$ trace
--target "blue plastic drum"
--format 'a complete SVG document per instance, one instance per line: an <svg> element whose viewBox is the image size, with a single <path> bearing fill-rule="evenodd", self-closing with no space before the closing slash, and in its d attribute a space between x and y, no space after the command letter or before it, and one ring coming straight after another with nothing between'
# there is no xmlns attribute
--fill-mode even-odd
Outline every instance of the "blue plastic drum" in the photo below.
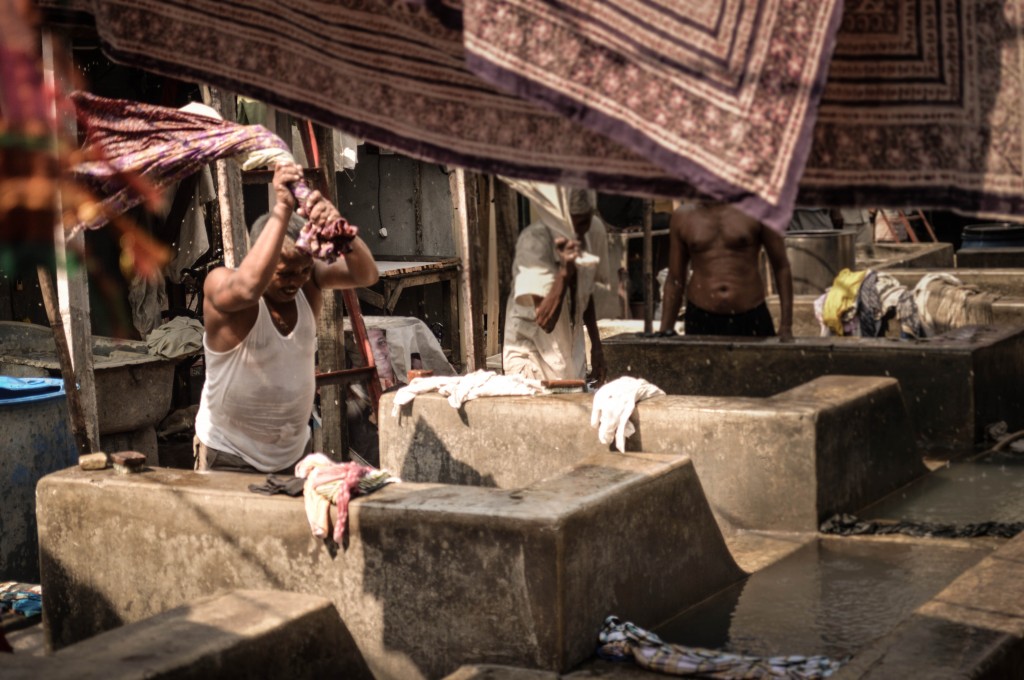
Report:
<svg viewBox="0 0 1024 680"><path fill-rule="evenodd" d="M39 582L39 564L37 530L35 510L35 487L40 478L48 474L77 464L77 451L70 427L63 380L43 377L23 378L0 376L0 581Z"/></svg>

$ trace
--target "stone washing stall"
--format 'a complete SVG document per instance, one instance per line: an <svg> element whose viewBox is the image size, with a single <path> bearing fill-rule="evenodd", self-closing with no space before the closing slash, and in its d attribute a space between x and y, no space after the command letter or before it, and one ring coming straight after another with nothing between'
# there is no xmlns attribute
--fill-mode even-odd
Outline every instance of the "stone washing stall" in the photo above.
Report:
<svg viewBox="0 0 1024 680"><path fill-rule="evenodd" d="M925 473L897 382L893 378L828 376L766 398L742 397L661 396L642 401L632 416L637 430L627 442L627 449L689 456L722 529L815 531L822 520L837 512L856 511ZM424 394L394 414L391 395L383 396L379 418L381 465L410 481L515 488L541 476L561 474L597 451L608 451L590 425L593 394L568 394L533 397L496 397L471 401L454 410L440 394Z"/></svg>
<svg viewBox="0 0 1024 680"><path fill-rule="evenodd" d="M902 285L912 289L927 274L948 274L957 278L966 285L975 286L983 292L992 294L995 298L992 302L993 324L997 326L1024 326L1024 269L957 269L949 268L931 269L909 268L885 269L886 274L894 277ZM795 295L794 299L793 328L794 335L804 337L820 337L820 325L815 317L813 305L817 295ZM768 296L767 303L774 319L778 320L780 313L778 296ZM898 323L894 320L889 323L888 337L898 338L899 333ZM643 330L641 325L635 330Z"/></svg>
<svg viewBox="0 0 1024 680"><path fill-rule="evenodd" d="M591 453L560 472L504 488L403 482L351 502L345 539L339 545L312 537L301 499L252 493L247 486L262 478L236 473L154 469L131 475L68 469L42 478L37 491L45 629L49 645L58 649L222 591L242 588L287 590L325 597L338 609L344 630L346 664L341 676L404 679L439 678L465 663L497 663L562 672L592 655L596 633L609 613L652 622L662 621L746 576L730 556L689 458L680 455Z"/></svg>
<svg viewBox="0 0 1024 680"><path fill-rule="evenodd" d="M914 243L892 243L878 242L859 246L856 250L856 269L865 269L888 270L896 268L913 269L929 269L954 266L954 252L952 244L936 242Z"/></svg>
<svg viewBox="0 0 1024 680"><path fill-rule="evenodd" d="M985 440L985 427L1004 420L1013 431L1024 426L1024 327L965 327L931 338L910 341L866 338L797 338L790 344L775 339L748 339L703 337L641 338L634 334L614 336L603 343L610 379L625 374L649 379L670 394L689 395L767 397L825 375L889 376L898 379L915 436L924 449L964 453Z"/></svg>
<svg viewBox="0 0 1024 680"><path fill-rule="evenodd" d="M794 299L793 314L793 334L797 337L821 337L821 326L815 315L814 303L817 296L809 295L795 295ZM1011 327L1024 327L1024 297L1005 298L1001 297L992 301L992 320L994 326ZM775 320L780 319L780 308L777 296L770 296L766 300L770 313ZM899 339L899 322L894 319L889 322L886 338ZM681 332L684 326L679 322L677 330ZM607 337L612 337L617 333L609 333ZM623 329L636 332L633 328ZM638 330L643 330L641 322Z"/></svg>
<svg viewBox="0 0 1024 680"><path fill-rule="evenodd" d="M318 680L325 677L358 677L367 673L344 654L352 645L333 605L325 598L277 590L270 591L236 590L195 601L151 617L106 632L48 655L21 654L5 655L2 674L4 680L181 680L185 678L287 678L291 680Z"/></svg>

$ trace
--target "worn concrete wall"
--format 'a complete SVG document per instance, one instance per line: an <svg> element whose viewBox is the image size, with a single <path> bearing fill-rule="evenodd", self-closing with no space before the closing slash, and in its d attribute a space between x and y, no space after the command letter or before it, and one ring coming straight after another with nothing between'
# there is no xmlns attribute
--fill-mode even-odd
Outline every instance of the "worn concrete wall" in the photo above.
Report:
<svg viewBox="0 0 1024 680"><path fill-rule="evenodd" d="M567 474L515 490L402 483L351 503L347 539L338 547L311 537L301 499L253 494L246 489L254 476L159 469L131 476L71 469L45 477L39 484L39 518L46 629L51 644L60 648L109 629L150 616L222 589L263 588L290 590L324 596L333 602L374 678L439 678L464 663L497 663L564 671L592 654L595 634L608 612L656 623L742 578L718 531L690 460L677 456L600 454L584 459Z"/></svg>
<svg viewBox="0 0 1024 680"><path fill-rule="evenodd" d="M891 379L827 376L766 399L697 397L668 397L646 400L637 406L638 430L630 445L653 451L676 450L691 457L717 517L738 528L792 531L815 531L822 520L837 512L854 512L926 472L914 443L897 382Z"/></svg>
<svg viewBox="0 0 1024 680"><path fill-rule="evenodd" d="M1002 269L990 268L984 269L946 268L933 270L907 269L887 269L886 274L895 277L902 285L912 288L927 274L948 274L956 277L965 284L976 286L982 290L1008 298L1024 298L1024 269Z"/></svg>
<svg viewBox="0 0 1024 680"><path fill-rule="evenodd" d="M371 678L368 667L352 663L359 658L350 635L345 631L335 606L324 598L284 591L235 590L225 594L206 597L152 617L101 634L47 656L12 655L4 660L2 676L8 680L171 680L198 680L208 678L281 678L314 680L325 677Z"/></svg>
<svg viewBox="0 0 1024 680"><path fill-rule="evenodd" d="M915 268L919 269L950 268L954 266L954 251L951 243L875 243L868 246L858 246L856 257L856 269L872 268L878 270L887 270L893 268Z"/></svg>
<svg viewBox="0 0 1024 680"><path fill-rule="evenodd" d="M610 377L633 375L649 379L670 394L722 396L770 396L824 375L873 375L898 378L916 436L922 447L965 452L984 439L986 425L1003 419L1014 429L1024 426L1024 391L1019 388L1024 380L1017 362L1008 359L1024 352L1024 328L980 327L953 331L942 336L915 341L861 338L798 338L792 343L782 343L775 339L751 339L693 337L644 339L626 335L610 338L603 344ZM975 374L978 363L1001 363L1001 370L983 375Z"/></svg>
<svg viewBox="0 0 1024 680"><path fill-rule="evenodd" d="M380 404L379 423L381 466L410 481L509 488L526 486L540 479L568 470L587 455L609 451L608 445L602 445L589 427L593 395L567 394L538 397L508 397L471 400L458 409L452 408L444 397L434 393L421 395L393 416L394 394L383 394Z"/></svg>
<svg viewBox="0 0 1024 680"><path fill-rule="evenodd" d="M957 268L1019 268L1024 267L1024 248L962 248L956 252L955 260Z"/></svg>
<svg viewBox="0 0 1024 680"><path fill-rule="evenodd" d="M813 305L816 296L794 296L793 317L793 332L795 337L820 337L820 325L815 316ZM996 299L992 304L993 326L1003 326L1024 327L1024 294L1020 297ZM771 296L765 299L776 325L780 316L780 304L777 296ZM899 339L899 323L895 320L891 320L885 338ZM1015 284L1009 283L1005 287L1010 287ZM1024 277L1020 282L1024 286ZM682 330L682 322L678 325Z"/></svg>
<svg viewBox="0 0 1024 680"><path fill-rule="evenodd" d="M637 431L627 442L628 450L690 455L713 510L726 527L812 531L833 512L855 512L925 472L897 381L891 378L827 376L767 398L672 396L651 398L638 404L633 418ZM383 396L380 428L382 465L416 481L515 488L564 471L598 450L607 450L589 424L593 394L492 398L468 402L462 409L453 409L442 396L428 394L417 397L398 418L391 415L392 395Z"/></svg>

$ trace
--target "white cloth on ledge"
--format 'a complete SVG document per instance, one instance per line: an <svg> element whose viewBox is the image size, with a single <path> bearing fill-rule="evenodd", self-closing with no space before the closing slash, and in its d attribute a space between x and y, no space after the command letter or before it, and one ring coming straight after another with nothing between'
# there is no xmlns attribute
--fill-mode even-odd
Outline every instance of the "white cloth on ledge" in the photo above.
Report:
<svg viewBox="0 0 1024 680"><path fill-rule="evenodd" d="M599 441L603 444L609 444L614 440L616 448L621 452L625 453L625 439L635 433L635 426L629 421L636 403L653 396L666 395L663 390L643 379L630 377L621 377L601 387L594 396L593 408L591 416L591 428L598 428Z"/></svg>
<svg viewBox="0 0 1024 680"><path fill-rule="evenodd" d="M454 408L459 408L467 401L481 397L496 396L531 396L545 392L541 382L516 375L499 375L492 371L479 370L464 376L436 376L416 378L395 393L392 415L397 417L402 406L411 402L419 394L436 391L447 398L450 405Z"/></svg>

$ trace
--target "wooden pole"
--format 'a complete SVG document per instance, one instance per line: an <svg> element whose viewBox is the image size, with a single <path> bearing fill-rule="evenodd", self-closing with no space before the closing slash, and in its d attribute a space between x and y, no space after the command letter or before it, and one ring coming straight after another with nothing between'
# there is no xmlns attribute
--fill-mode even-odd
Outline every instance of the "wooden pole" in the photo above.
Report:
<svg viewBox="0 0 1024 680"><path fill-rule="evenodd" d="M55 343L70 415L71 428L80 456L93 452L88 436L86 421L74 375L74 370L71 355L59 309L59 299L48 270L42 264L36 268L45 309L53 332Z"/></svg>
<svg viewBox="0 0 1024 680"><path fill-rule="evenodd" d="M644 284L644 333L649 334L653 333L654 291L653 260L652 212L653 202L645 199L643 217L643 252L642 273Z"/></svg>
<svg viewBox="0 0 1024 680"><path fill-rule="evenodd" d="M65 240L62 216L62 200L60 191L55 191L54 245L57 275L56 294L64 340L66 345L77 390L77 398L84 423L88 449L85 453L101 450L92 348L90 315L86 269L79 255L85 253L85 237L82 231L69 241ZM62 42L63 54L71 55L70 41L46 28L42 35L42 53L45 85L52 92L62 92L68 89L60 79L62 74L56 66L56 41ZM59 119L55 101L50 113L53 128L56 135L64 134L69 139L76 139L76 124L73 117ZM72 397L70 390L68 394L69 404Z"/></svg>
<svg viewBox="0 0 1024 680"><path fill-rule="evenodd" d="M344 305L339 290L326 290L323 296L323 304L317 333L318 337L317 366L318 373L344 369L346 365L344 334ZM319 388L322 423L322 451L334 460L348 460L348 439L345 403L346 385L323 385ZM310 139L306 141L306 134L302 135L304 151L308 163L317 165L321 170L318 188L333 205L338 206L337 194L336 169L332 150L335 131L327 127L315 126L307 129ZM298 120L299 129L308 125L308 121ZM380 386L375 374L371 380Z"/></svg>
<svg viewBox="0 0 1024 680"><path fill-rule="evenodd" d="M237 163L229 159L215 160L215 169L218 189L217 193L221 224L222 240L225 264L230 267L237 267L248 250L248 234L244 220L244 212L242 194L241 170ZM236 121L235 109L236 96L215 88L204 88L204 100L221 114L224 120Z"/></svg>
<svg viewBox="0 0 1024 680"><path fill-rule="evenodd" d="M485 355L489 357L499 352L501 348L501 340L499 328L499 322L501 302L499 295L499 289L495 192L494 188L496 183L493 176L487 176L487 202L485 215L487 216L486 289L486 340Z"/></svg>
<svg viewBox="0 0 1024 680"><path fill-rule="evenodd" d="M482 310L482 289L481 272L478 263L481 258L480 249L478 209L478 186L477 175L460 169L453 169L449 176L453 210L453 231L457 254L462 263L459 276L460 342L462 353L462 365L467 373L485 367L483 330L476 316Z"/></svg>
<svg viewBox="0 0 1024 680"><path fill-rule="evenodd" d="M519 213L516 194L508 185L501 181L495 181L494 188L495 222L496 234L496 262L498 283L499 313L499 337L503 337L505 323L506 301L512 290L512 269L519 232Z"/></svg>

